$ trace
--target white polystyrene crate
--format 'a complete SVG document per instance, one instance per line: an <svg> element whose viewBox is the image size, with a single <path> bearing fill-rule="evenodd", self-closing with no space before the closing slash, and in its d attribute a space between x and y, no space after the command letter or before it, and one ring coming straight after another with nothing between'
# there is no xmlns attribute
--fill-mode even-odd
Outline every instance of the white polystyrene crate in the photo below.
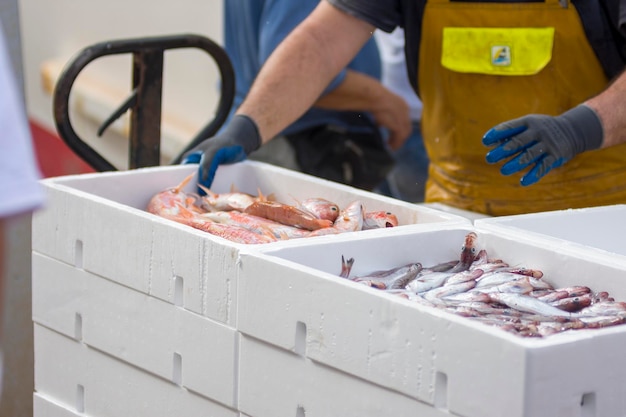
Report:
<svg viewBox="0 0 626 417"><path fill-rule="evenodd" d="M239 396L240 411L255 417L326 417L330 416L355 417L407 416L432 417L451 417L449 413L408 397L397 392L320 364L302 356L242 335L240 346L240 373Z"/></svg>
<svg viewBox="0 0 626 417"><path fill-rule="evenodd" d="M94 275L35 252L33 256L33 321L162 378L173 382L206 397L231 407L235 407L236 355L236 330L175 305Z"/></svg>
<svg viewBox="0 0 626 417"><path fill-rule="evenodd" d="M239 281L238 330L246 335L418 400L464 417L526 417L579 416L609 417L626 415L626 357L621 350L626 342L626 325L558 334L541 339L520 337L457 315L421 305L338 277L342 256L355 259L353 275L389 268L417 260L427 266L456 258L469 228L451 227L427 231L409 231L368 239L353 238L349 241L324 242L298 247L266 248L256 253L242 254ZM586 258L544 248L511 237L479 231L478 246L487 250L489 255L515 265L543 270L544 278L556 286L587 285L595 291L606 290L618 300L626 300L626 269L594 262L593 253Z"/></svg>
<svg viewBox="0 0 626 417"><path fill-rule="evenodd" d="M116 172L76 175L43 180L48 196L46 207L35 214L33 220L33 250L61 261L167 301L174 302L175 282L184 282L184 297L183 304L185 308L230 325L234 322L236 291L236 261L241 250L254 250L255 245L238 244L148 213L145 209L151 197L162 190L175 186L198 168L194 165L178 165ZM266 195L273 194L276 200L294 204L294 198L321 197L334 201L342 207L356 199L362 200L368 210L389 210L396 214L404 228L453 223L466 223L467 219L426 207L411 204L259 162L247 161L237 164L220 166L212 189L218 193L230 191L232 186L241 191L256 194L259 190ZM195 191L195 180L188 185L187 190ZM359 233L368 234L380 231L364 231Z"/></svg>
<svg viewBox="0 0 626 417"><path fill-rule="evenodd" d="M557 247L562 251L566 251L573 254L584 253L594 253L599 261L618 264L626 267L626 245L623 238L626 234L626 204L594 207L488 218L476 220L475 224L477 228L492 231L496 233L504 233L530 240L547 247Z"/></svg>
<svg viewBox="0 0 626 417"><path fill-rule="evenodd" d="M33 393L33 417L78 417L82 415L73 408L72 409L68 408L62 404L57 403L53 398L47 398L38 393Z"/></svg>
<svg viewBox="0 0 626 417"><path fill-rule="evenodd" d="M124 416L147 417L196 416L237 417L238 413L234 410L212 401L178 385L115 359L108 355L35 323L34 327L35 347L35 394L79 415L102 417L115 417ZM45 417L49 414L41 413L34 417Z"/></svg>

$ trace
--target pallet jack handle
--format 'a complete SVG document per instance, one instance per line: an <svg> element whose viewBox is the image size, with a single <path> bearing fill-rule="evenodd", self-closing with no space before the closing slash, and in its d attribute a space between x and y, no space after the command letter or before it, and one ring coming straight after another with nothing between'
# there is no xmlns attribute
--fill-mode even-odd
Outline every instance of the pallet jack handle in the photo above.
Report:
<svg viewBox="0 0 626 417"><path fill-rule="evenodd" d="M117 169L78 136L71 123L69 115L69 102L71 89L79 73L92 61L105 56L129 53L133 55L132 83L133 87L131 94L98 129L98 135L102 134L107 127L127 111L131 110L129 146L129 169L160 165L162 93L164 53L167 49L196 48L204 51L211 56L218 66L221 78L221 94L214 119L204 126L171 163L176 164L181 162L183 154L205 139L214 135L226 120L234 99L235 89L235 77L231 62L225 51L218 45L206 37L190 34L177 35L116 40L98 43L85 48L76 55L64 68L54 90L53 101L54 117L57 130L60 136L72 150L96 170L101 171L113 171Z"/></svg>

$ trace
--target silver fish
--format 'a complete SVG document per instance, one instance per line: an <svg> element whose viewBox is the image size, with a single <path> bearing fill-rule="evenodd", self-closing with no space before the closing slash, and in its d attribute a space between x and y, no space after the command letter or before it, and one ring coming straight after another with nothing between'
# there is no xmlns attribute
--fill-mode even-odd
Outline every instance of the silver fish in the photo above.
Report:
<svg viewBox="0 0 626 417"><path fill-rule="evenodd" d="M454 274L450 272L431 272L417 277L408 284L406 288L418 294L432 289L441 286L445 281L449 277Z"/></svg>
<svg viewBox="0 0 626 417"><path fill-rule="evenodd" d="M446 303L450 305L475 302L488 303L492 301L489 295L483 292L475 291L468 291L465 292L449 295L443 297Z"/></svg>
<svg viewBox="0 0 626 417"><path fill-rule="evenodd" d="M422 268L421 264L417 263L413 263L397 268L395 268L383 274L371 274L354 278L353 281L377 288L382 289L400 289L405 287L407 283L413 280L421 270Z"/></svg>
<svg viewBox="0 0 626 417"><path fill-rule="evenodd" d="M464 282L478 279L483 273L483 269L471 269L473 270L468 270L456 273L451 276L446 280L444 285L452 285Z"/></svg>
<svg viewBox="0 0 626 417"><path fill-rule="evenodd" d="M572 317L571 313L566 312L530 296L522 294L508 293L502 293L496 292L490 294L492 300L517 310L525 312L547 316L562 317Z"/></svg>
<svg viewBox="0 0 626 417"><path fill-rule="evenodd" d="M445 300L441 299L444 297L449 296L456 294L465 292L471 290L476 284L475 280L471 280L450 285L444 285L440 287L432 289L423 293L423 297L434 304L445 304Z"/></svg>

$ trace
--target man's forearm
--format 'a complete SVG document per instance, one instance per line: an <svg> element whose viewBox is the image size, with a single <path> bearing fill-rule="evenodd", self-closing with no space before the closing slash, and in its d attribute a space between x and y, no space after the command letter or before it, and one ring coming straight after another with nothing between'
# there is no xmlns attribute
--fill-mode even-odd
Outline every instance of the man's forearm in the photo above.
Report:
<svg viewBox="0 0 626 417"><path fill-rule="evenodd" d="M602 123L604 132L604 136L602 148L605 148L623 143L626 143L626 72L623 72L604 92L594 97L585 103L594 110L595 110Z"/></svg>
<svg viewBox="0 0 626 417"><path fill-rule="evenodd" d="M346 66L370 37L373 29L370 25L340 11L323 0L319 5L278 47L266 62L254 83L248 96L237 111L238 114L246 114L256 121L264 144L294 121L310 108L333 78Z"/></svg>
<svg viewBox="0 0 626 417"><path fill-rule="evenodd" d="M326 109L335 110L364 111L373 111L376 105L382 98L385 92L383 87L378 80L365 74L351 70L347 70L346 75L342 82L336 88L319 98L314 104L314 106Z"/></svg>
<svg viewBox="0 0 626 417"><path fill-rule="evenodd" d="M347 70L346 75L341 83L333 90L323 96L315 102L314 106L335 110L345 110L369 112L379 126L387 128L389 132L389 144L394 149L398 149L409 135L412 128L409 107L403 98L393 93L385 87L376 79L365 74L354 71Z"/></svg>

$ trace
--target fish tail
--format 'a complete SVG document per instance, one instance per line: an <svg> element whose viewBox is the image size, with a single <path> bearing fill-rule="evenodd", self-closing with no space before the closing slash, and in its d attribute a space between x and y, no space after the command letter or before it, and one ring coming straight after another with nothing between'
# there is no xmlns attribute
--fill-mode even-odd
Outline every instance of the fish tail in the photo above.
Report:
<svg viewBox="0 0 626 417"><path fill-rule="evenodd" d="M343 255L341 259L342 261L340 277L344 278L348 278L350 274L352 266L353 266L354 262L354 258L350 258L346 260Z"/></svg>

